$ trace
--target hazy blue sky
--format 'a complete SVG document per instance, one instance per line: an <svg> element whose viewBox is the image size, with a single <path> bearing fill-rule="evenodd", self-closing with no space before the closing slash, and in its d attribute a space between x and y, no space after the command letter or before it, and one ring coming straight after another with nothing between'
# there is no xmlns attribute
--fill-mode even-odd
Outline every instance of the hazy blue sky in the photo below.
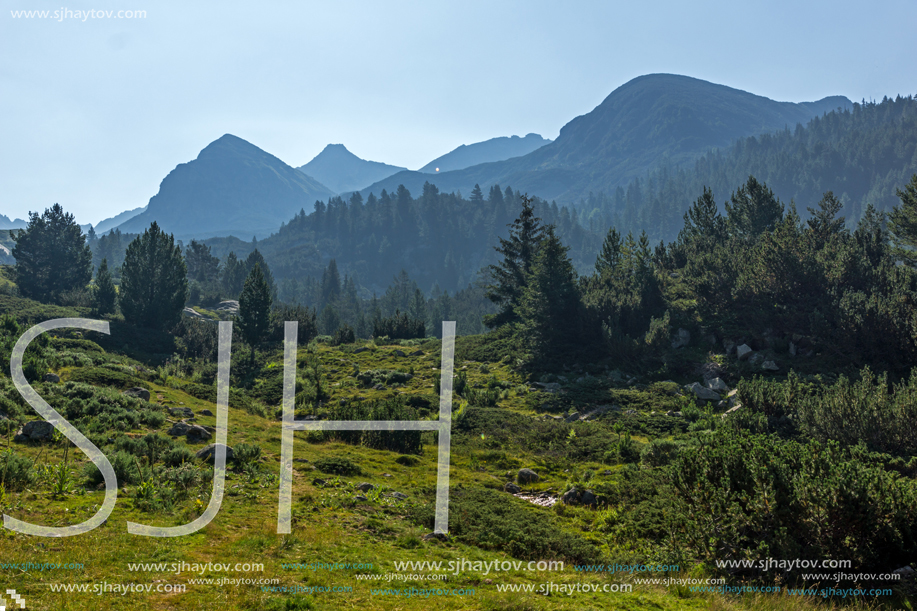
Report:
<svg viewBox="0 0 917 611"><path fill-rule="evenodd" d="M109 1L63 3L37 0L11 0L0 17L0 213L20 218L58 202L81 222L93 222L148 202L164 176L224 133L236 134L294 166L305 164L328 143L343 143L358 156L414 169L461 144L499 136L535 132L552 139L567 121L596 107L614 88L639 75L657 72L685 74L784 101L809 101L837 93L856 100L916 93L917 1L903 0L869 3L861 1L587 2L304 2L274 3ZM144 19L15 19L11 10L62 9L146 10Z"/></svg>

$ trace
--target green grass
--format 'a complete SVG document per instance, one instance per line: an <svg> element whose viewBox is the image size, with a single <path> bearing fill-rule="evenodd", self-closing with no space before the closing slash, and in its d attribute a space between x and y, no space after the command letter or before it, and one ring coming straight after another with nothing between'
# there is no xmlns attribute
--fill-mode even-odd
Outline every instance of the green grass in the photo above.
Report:
<svg viewBox="0 0 917 611"><path fill-rule="evenodd" d="M83 570L28 571L0 570L0 587L15 589L28 600L28 609L80 610L265 609L477 609L495 611L601 609L675 611L685 609L800 611L841 608L819 600L784 596L696 594L679 587L635 586L632 593L555 595L497 592L497 584L601 584L629 581L623 577L574 572L568 562L611 556L604 535L615 523L609 511L570 506L562 511L529 505L500 491L522 466L534 468L541 478L526 489L559 493L573 485L589 487L613 501L629 467L605 461L606 448L627 430L639 444L672 437L690 441L693 437L671 427L660 413L675 400L658 389L580 388L580 409L607 398L639 411L628 418L616 412L594 422L569 423L546 419L536 403L552 398L547 392L531 391L509 363L469 359L473 349L457 359L456 369L466 373L469 387L486 386L492 375L508 387L494 408L471 407L454 428L450 469L452 538L446 542L422 539L430 531L436 481L436 438L424 433L422 453L410 456L336 441L320 441L304 431L294 434L292 535L276 535L281 425L274 415L277 404L265 403L264 413L230 402L228 444L250 446L245 464L230 465L222 507L212 523L191 536L172 538L146 538L127 534L125 521L170 527L194 520L208 500L210 482L205 478L167 508L156 505L165 488L146 489L139 478L119 489L117 508L105 525L85 535L59 539L29 537L4 530L0 540L1 562L79 562ZM401 396L432 419L437 415L435 387L439 364L439 342L430 340L409 346L425 354L409 358L394 355L403 345L367 345L368 350L354 354L353 347L318 345L317 350L332 396L329 403ZM70 473L71 491L56 495L49 475L0 494L3 513L38 524L62 525L80 522L94 513L104 495L82 477L86 457L60 442L37 445L16 444L5 438L0 441L43 474L58 468ZM185 373L174 367L164 378L151 362L138 362L86 342L51 342L59 349L107 360L88 367L65 367L64 376L117 392L126 386L146 386L159 411L180 406L193 410L198 424L215 427L216 417L200 415L203 409L216 413L198 362ZM444 582L414 581L385 583L356 580L356 573L392 574L395 561L462 560L490 562L523 558L568 560L565 570L541 573L461 571ZM98 584L103 583L185 584L185 593L65 594L51 592L50 583ZM259 585L194 585L189 580L200 578L277 578L283 586L353 586L353 592L295 595L262 592ZM127 563L264 563L264 573L130 572ZM475 588L473 597L382 597L371 592L378 587ZM98 440L110 457L115 447L132 448L148 433L166 434L171 422L155 427L138 424L110 443ZM356 379L359 371L413 372L411 378L374 390ZM283 372L280 347L260 356L252 380L269 381ZM287 570L282 563L373 563L372 571ZM360 482L376 486L356 501ZM854 610L870 608L856 601L842 608ZM242 387L235 388L246 401L254 401ZM193 452L203 446L176 441ZM38 387L45 397L55 396L45 387ZM147 465L138 459L139 474Z"/></svg>

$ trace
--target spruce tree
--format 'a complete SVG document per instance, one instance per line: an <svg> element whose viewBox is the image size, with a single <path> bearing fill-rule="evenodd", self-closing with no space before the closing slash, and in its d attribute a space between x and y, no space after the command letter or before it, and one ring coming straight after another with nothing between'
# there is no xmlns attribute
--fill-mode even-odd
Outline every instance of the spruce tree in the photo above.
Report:
<svg viewBox="0 0 917 611"><path fill-rule="evenodd" d="M731 197L731 203L726 204L728 222L730 233L736 237L754 241L763 231L772 230L783 217L784 207L769 188L764 184L757 181L752 175Z"/></svg>
<svg viewBox="0 0 917 611"><path fill-rule="evenodd" d="M533 267L529 281L523 291L519 311L520 318L519 335L529 355L531 365L544 366L559 358L566 348L576 343L580 337L578 317L579 295L576 282L576 273L567 253L569 248L563 245L555 234L553 226L548 226L544 239Z"/></svg>
<svg viewBox="0 0 917 611"><path fill-rule="evenodd" d="M897 188L896 192L901 202L900 206L895 206L888 215L888 228L893 238L895 247L894 252L895 256L910 266L917 266L917 175L915 173L903 191Z"/></svg>
<svg viewBox="0 0 917 611"><path fill-rule="evenodd" d="M270 288L259 263L256 263L247 276L239 300L239 310L238 321L241 333L246 342L251 346L251 359L254 360L255 346L263 340L270 323L270 314L273 301Z"/></svg>
<svg viewBox="0 0 917 611"><path fill-rule="evenodd" d="M595 265L596 272L600 275L606 273L616 270L621 261L622 249L622 239L615 227L611 227L606 236L600 253L597 258Z"/></svg>
<svg viewBox="0 0 917 611"><path fill-rule="evenodd" d="M108 269L107 259L103 259L100 264L96 274L94 291L93 296L93 301L96 312L101 315L113 313L116 307L117 293L110 273Z"/></svg>
<svg viewBox="0 0 917 611"><path fill-rule="evenodd" d="M58 203L41 213L30 213L28 227L13 234L15 242L12 254L16 261L15 274L20 291L26 297L40 301L57 301L63 293L85 287L92 278L92 255L80 228L76 223L72 214L66 213Z"/></svg>
<svg viewBox="0 0 917 611"><path fill-rule="evenodd" d="M486 295L488 299L499 306L500 310L497 314L485 316L484 323L492 328L519 321L517 309L545 232L541 219L535 216L533 201L524 194L521 198L522 210L518 218L510 225L509 238L499 238L500 244L494 249L503 256L503 261L495 265L488 266L491 282L486 288ZM491 199L498 194L502 199L502 194L497 187L491 191Z"/></svg>
<svg viewBox="0 0 917 611"><path fill-rule="evenodd" d="M179 246L175 245L174 236L165 234L154 221L147 230L129 244L121 270L121 287L119 299L123 315L128 322L140 326L151 328L169 329L179 321L188 293L186 266Z"/></svg>

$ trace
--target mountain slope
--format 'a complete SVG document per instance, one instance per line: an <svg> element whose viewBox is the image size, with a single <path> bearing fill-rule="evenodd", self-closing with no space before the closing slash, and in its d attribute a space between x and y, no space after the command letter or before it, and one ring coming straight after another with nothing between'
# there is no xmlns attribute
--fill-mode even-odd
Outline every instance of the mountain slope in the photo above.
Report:
<svg viewBox="0 0 917 611"><path fill-rule="evenodd" d="M816 102L802 103L778 102L743 91L684 76L655 74L636 78L615 90L594 110L567 123L555 141L521 157L438 174L434 178L421 172L402 172L362 190L365 195L385 189L392 191L403 183L410 191L419 191L425 181L432 181L443 191L468 190L476 183L485 188L495 183L564 203L574 202L591 192L608 192L647 171L665 157L673 164L688 163L712 148L726 146L738 138L774 131L802 123L838 107L849 108L852 102L841 96L829 97Z"/></svg>
<svg viewBox="0 0 917 611"><path fill-rule="evenodd" d="M18 229L27 227L27 222L21 219L17 218L14 220L12 220L8 217L0 213L0 230L7 229Z"/></svg>
<svg viewBox="0 0 917 611"><path fill-rule="evenodd" d="M348 193L356 191L405 169L405 168L372 161L363 160L347 150L343 144L328 144L323 151L309 162L297 169L319 181L336 193Z"/></svg>
<svg viewBox="0 0 917 611"><path fill-rule="evenodd" d="M425 173L435 173L462 169L484 163L504 160L525 155L551 142L537 134L529 133L524 138L514 135L510 137L499 137L468 145L462 145L448 153L435 159L417 171Z"/></svg>
<svg viewBox="0 0 917 611"><path fill-rule="evenodd" d="M264 237L277 230L281 224L303 209L311 209L317 199L326 199L334 194L319 182L244 140L227 133L203 149L195 160L179 165L163 179L158 193L150 199L148 209L118 226L122 233L136 233L144 231L155 220L165 230L181 238L231 235Z"/></svg>
<svg viewBox="0 0 917 611"><path fill-rule="evenodd" d="M144 206L122 212L112 217L100 221L94 228L97 235L101 235L106 233L130 219L146 211L148 206Z"/></svg>

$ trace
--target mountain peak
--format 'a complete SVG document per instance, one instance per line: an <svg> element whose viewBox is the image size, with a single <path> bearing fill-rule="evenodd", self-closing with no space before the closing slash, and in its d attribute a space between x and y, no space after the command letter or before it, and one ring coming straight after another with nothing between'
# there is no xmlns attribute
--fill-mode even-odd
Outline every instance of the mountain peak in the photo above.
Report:
<svg viewBox="0 0 917 611"><path fill-rule="evenodd" d="M302 172L316 179L336 193L348 193L359 190L377 181L381 180L406 169L378 162L364 160L349 151L343 144L327 144L322 151L308 163L298 168Z"/></svg>

